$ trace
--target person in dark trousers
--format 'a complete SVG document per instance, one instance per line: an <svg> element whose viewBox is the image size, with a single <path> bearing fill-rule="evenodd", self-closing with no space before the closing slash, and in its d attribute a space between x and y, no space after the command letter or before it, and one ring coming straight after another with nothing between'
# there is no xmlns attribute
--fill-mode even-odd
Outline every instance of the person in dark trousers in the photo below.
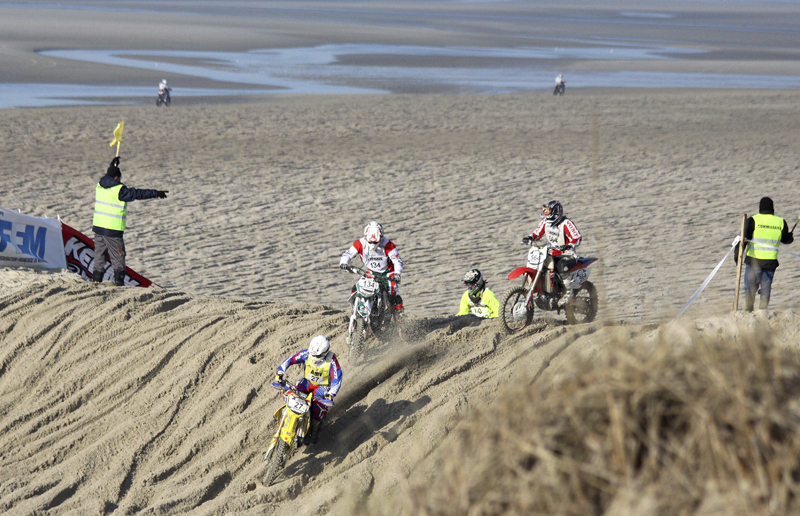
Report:
<svg viewBox="0 0 800 516"><path fill-rule="evenodd" d="M93 227L95 247L93 273L93 282L102 282L106 259L105 255L108 253L114 272L114 281L116 286L124 286L125 264L125 249L123 235L126 228L127 203L136 200L157 198L166 199L168 191L130 188L121 183L120 158L116 156L111 162L106 173L100 180L96 186L96 193L93 222Z"/></svg>
<svg viewBox="0 0 800 516"><path fill-rule="evenodd" d="M783 219L774 215L773 201L768 197L763 197L760 201L758 214L748 218L745 222L744 237L747 247L745 259L745 279L746 311L753 311L756 292L760 292L760 301L759 308L763 310L768 307L771 291L771 286L778 263L778 249L781 244L791 244L793 240L793 233L789 231L787 222Z"/></svg>

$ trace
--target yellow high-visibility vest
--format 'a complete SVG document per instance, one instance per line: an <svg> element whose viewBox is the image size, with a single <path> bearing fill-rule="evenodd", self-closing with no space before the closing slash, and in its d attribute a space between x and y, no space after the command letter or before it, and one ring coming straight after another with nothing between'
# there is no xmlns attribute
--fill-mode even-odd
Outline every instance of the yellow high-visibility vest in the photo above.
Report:
<svg viewBox="0 0 800 516"><path fill-rule="evenodd" d="M309 356L305 363L305 371L304 377L310 382L316 385L325 386L329 386L331 383L331 372L333 352L332 351L328 351L323 363L319 368L313 362L313 357L309 355Z"/></svg>
<svg viewBox="0 0 800 516"><path fill-rule="evenodd" d="M127 203L119 200L119 192L123 185L120 184L111 188L104 188L98 183L96 187L96 197L94 209L93 225L99 227L113 230L124 231L126 227Z"/></svg>
<svg viewBox="0 0 800 516"><path fill-rule="evenodd" d="M782 230L784 223L783 219L774 215L766 214L758 214L752 216L755 226L752 239L748 242L747 251L747 256L758 259L771 260L777 259L778 249L781 243Z"/></svg>

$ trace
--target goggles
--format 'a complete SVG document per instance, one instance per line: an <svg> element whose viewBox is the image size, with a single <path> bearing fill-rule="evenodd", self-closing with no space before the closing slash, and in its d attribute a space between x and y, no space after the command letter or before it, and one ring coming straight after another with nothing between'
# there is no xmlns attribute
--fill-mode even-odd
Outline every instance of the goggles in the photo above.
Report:
<svg viewBox="0 0 800 516"><path fill-rule="evenodd" d="M543 216L547 216L551 214L552 210L550 206L546 205L543 205L542 208L542 214Z"/></svg>

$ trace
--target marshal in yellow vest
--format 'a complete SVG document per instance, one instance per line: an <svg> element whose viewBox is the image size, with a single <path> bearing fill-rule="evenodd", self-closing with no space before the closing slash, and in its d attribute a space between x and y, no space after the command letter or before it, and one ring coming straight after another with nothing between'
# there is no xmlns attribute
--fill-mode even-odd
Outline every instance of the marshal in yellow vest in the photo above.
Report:
<svg viewBox="0 0 800 516"><path fill-rule="evenodd" d="M752 239L748 243L747 256L758 259L765 260L773 260L777 259L778 252L777 248L780 246L783 226L785 221L781 218L770 214L758 214L752 216L755 226Z"/></svg>
<svg viewBox="0 0 800 516"><path fill-rule="evenodd" d="M119 184L111 188L104 188L98 183L96 187L96 197L94 209L93 225L99 227L113 230L124 231L126 227L127 203L119 200L119 192L123 185Z"/></svg>

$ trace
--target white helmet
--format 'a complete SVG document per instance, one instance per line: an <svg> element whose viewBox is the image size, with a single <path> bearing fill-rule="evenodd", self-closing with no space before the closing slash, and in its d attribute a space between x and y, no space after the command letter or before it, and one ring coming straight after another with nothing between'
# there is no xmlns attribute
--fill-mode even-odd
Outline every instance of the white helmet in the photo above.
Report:
<svg viewBox="0 0 800 516"><path fill-rule="evenodd" d="M311 341L308 349L311 356L316 357L324 357L330 349L329 339L323 335L316 335Z"/></svg>
<svg viewBox="0 0 800 516"><path fill-rule="evenodd" d="M167 84L167 80L166 79L162 79L161 83L166 85Z"/></svg>
<svg viewBox="0 0 800 516"><path fill-rule="evenodd" d="M383 228L381 224L376 221L371 221L365 226L364 231L364 235L366 239L368 244L376 245L380 243L380 241L383 236Z"/></svg>

